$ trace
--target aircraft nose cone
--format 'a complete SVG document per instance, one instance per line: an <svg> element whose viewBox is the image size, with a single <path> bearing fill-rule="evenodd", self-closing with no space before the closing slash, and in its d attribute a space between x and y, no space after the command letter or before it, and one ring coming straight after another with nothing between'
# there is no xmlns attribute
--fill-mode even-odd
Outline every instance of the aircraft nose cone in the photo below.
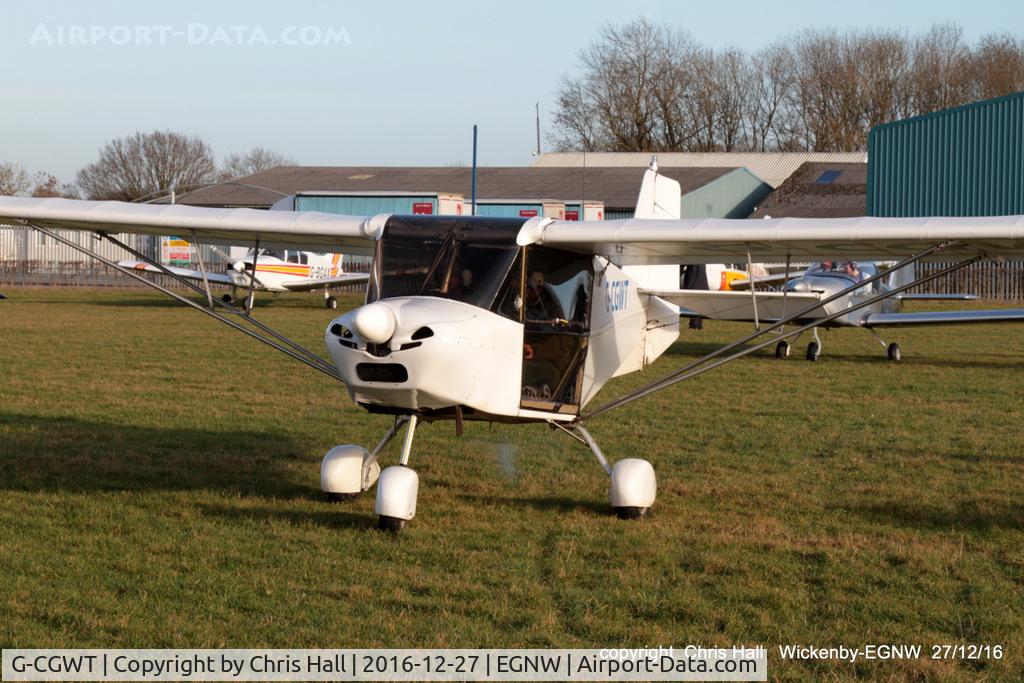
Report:
<svg viewBox="0 0 1024 683"><path fill-rule="evenodd" d="M383 343L389 340L394 333L396 325L395 315L389 307L381 303L371 303L356 310L352 320L353 327L359 336L366 341L372 343Z"/></svg>

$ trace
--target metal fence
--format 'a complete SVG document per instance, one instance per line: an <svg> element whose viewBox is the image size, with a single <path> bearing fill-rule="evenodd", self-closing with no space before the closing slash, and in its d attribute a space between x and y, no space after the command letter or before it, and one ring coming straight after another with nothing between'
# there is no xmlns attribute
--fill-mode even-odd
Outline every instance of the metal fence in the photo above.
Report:
<svg viewBox="0 0 1024 683"><path fill-rule="evenodd" d="M924 285L911 289L912 293L949 294L973 294L985 299L1012 302L1024 300L1024 261L1007 261L1002 263L994 262L980 262L953 273L938 278ZM951 262L929 262L917 264L916 271L917 277L923 277L954 264Z"/></svg>
<svg viewBox="0 0 1024 683"><path fill-rule="evenodd" d="M121 272L89 258L75 261L40 261L0 260L0 286L66 287L122 288L126 289L145 288L144 284ZM142 277L168 288L186 288L182 283L168 276L152 273L139 273ZM365 283L331 287L331 291L346 292L356 292L365 290ZM369 263L353 262L346 265L348 272L369 272ZM211 284L212 289L226 292L231 290L231 286ZM201 285L198 281L193 284Z"/></svg>

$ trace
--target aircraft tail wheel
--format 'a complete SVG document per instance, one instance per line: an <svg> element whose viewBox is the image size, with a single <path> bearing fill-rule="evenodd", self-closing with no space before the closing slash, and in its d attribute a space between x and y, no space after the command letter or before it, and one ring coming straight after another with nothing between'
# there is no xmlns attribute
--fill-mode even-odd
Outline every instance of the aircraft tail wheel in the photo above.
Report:
<svg viewBox="0 0 1024 683"><path fill-rule="evenodd" d="M338 302L336 298L332 296L330 296L325 299L325 305L327 309L334 310L338 308Z"/></svg>
<svg viewBox="0 0 1024 683"><path fill-rule="evenodd" d="M418 491L418 475L409 467L399 465L388 467L381 472L377 487L375 512L379 517L379 528L396 532L404 527L405 523L415 516Z"/></svg>
<svg viewBox="0 0 1024 683"><path fill-rule="evenodd" d="M788 358L790 355L791 347L788 341L783 340L778 342L776 346L775 353L775 357L781 359Z"/></svg>
<svg viewBox="0 0 1024 683"><path fill-rule="evenodd" d="M902 357L901 348L898 343L890 343L887 349L887 356L890 361L899 362Z"/></svg>
<svg viewBox="0 0 1024 683"><path fill-rule="evenodd" d="M620 519L633 519L646 516L656 497L656 479L653 466L644 459L628 458L616 462L612 468L610 497L612 506Z"/></svg>
<svg viewBox="0 0 1024 683"><path fill-rule="evenodd" d="M813 362L817 361L820 355L821 349L820 345L817 342L813 341L808 344L806 355L806 359Z"/></svg>
<svg viewBox="0 0 1024 683"><path fill-rule="evenodd" d="M220 298L223 302L229 305L235 305L235 299L229 294L225 294Z"/></svg>
<svg viewBox="0 0 1024 683"><path fill-rule="evenodd" d="M321 489L326 493L329 501L334 502L353 498L368 487L363 486L365 479L363 468L363 463L368 454L365 448L354 445L341 445L333 448L325 455L321 463L320 476Z"/></svg>

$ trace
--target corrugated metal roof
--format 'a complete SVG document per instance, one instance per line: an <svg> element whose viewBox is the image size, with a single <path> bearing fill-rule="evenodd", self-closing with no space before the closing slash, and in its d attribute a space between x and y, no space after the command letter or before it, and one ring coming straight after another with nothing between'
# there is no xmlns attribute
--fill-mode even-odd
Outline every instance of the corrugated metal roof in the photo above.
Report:
<svg viewBox="0 0 1024 683"><path fill-rule="evenodd" d="M749 218L784 218L789 217L812 218L856 217L866 215L867 163L834 163L808 162L803 164L779 187L760 202Z"/></svg>
<svg viewBox="0 0 1024 683"><path fill-rule="evenodd" d="M469 202L471 190L471 169L464 167L328 167L282 166L233 181L187 193L177 198L180 203L208 206L242 206L265 207L287 194L343 191L377 193L384 191L400 191L414 193L452 192L462 194ZM567 198L600 201L607 207L634 207L646 165L633 168L584 168L487 167L478 169L477 199L510 199ZM680 182L684 195L734 170L730 167L662 168L662 174Z"/></svg>
<svg viewBox="0 0 1024 683"><path fill-rule="evenodd" d="M802 152L784 153L743 153L739 152L697 153L665 152L656 154L660 169L716 167L746 168L773 188L777 188L805 162L849 163L867 163L867 154L863 152L849 153L806 153ZM582 167L585 161L587 168L648 167L653 153L640 152L569 152L542 153L532 164L532 168L549 168L554 167L571 168Z"/></svg>

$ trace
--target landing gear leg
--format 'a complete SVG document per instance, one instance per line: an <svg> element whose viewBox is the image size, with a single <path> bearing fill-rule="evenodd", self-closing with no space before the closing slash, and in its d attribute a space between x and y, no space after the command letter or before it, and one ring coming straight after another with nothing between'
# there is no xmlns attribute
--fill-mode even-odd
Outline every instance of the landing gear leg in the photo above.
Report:
<svg viewBox="0 0 1024 683"><path fill-rule="evenodd" d="M375 511L379 518L378 525L380 529L395 532L399 531L415 516L418 490L418 474L408 466L417 420L416 415L410 415L408 421L399 464L385 469L381 472L378 484Z"/></svg>
<svg viewBox="0 0 1024 683"><path fill-rule="evenodd" d="M552 423L586 444L606 472L610 477L610 501L614 511L620 519L635 519L647 516L656 498L656 480L653 466L646 460L634 458L626 458L618 461L611 467L603 453L586 428L578 424L574 425L575 434L562 426Z"/></svg>
<svg viewBox="0 0 1024 683"><path fill-rule="evenodd" d="M888 361L899 362L902 357L901 346L897 343L888 343L874 330L870 328L867 328L872 334L886 350Z"/></svg>
<svg viewBox="0 0 1024 683"><path fill-rule="evenodd" d="M820 356L822 346L817 327L813 328L813 340L808 345L806 353L806 360L813 362L817 361Z"/></svg>

